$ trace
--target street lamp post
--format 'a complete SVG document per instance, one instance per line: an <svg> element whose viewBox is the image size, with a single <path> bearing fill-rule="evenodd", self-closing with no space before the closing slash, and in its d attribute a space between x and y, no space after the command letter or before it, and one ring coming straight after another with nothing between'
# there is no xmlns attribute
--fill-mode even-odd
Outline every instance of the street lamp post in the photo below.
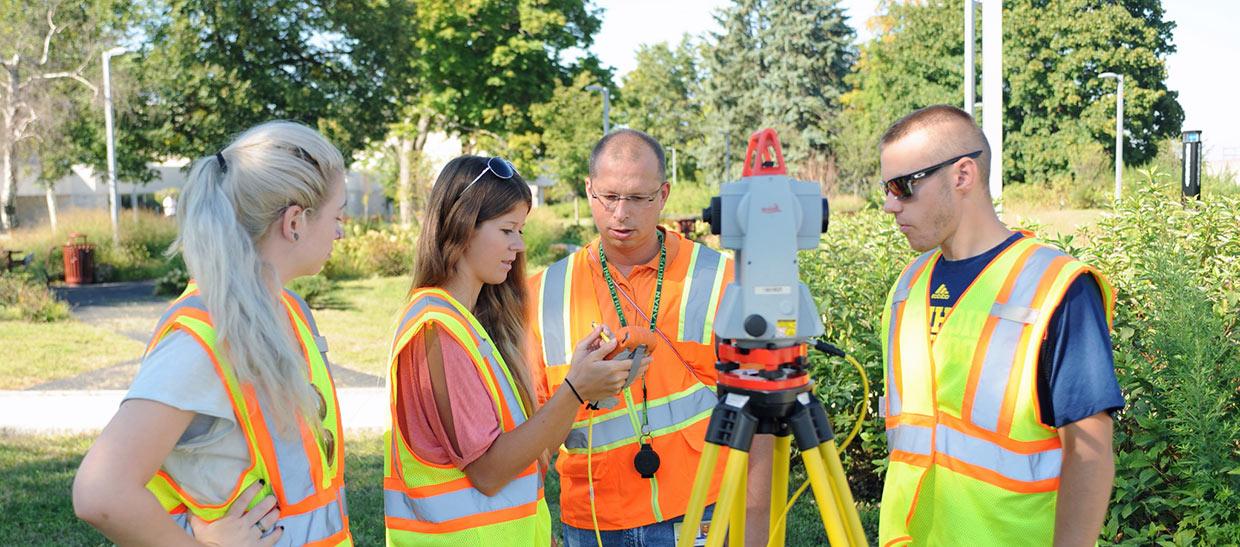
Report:
<svg viewBox="0 0 1240 547"><path fill-rule="evenodd" d="M1124 75L1111 72L1107 72L1099 75L1099 77L1109 79L1116 79L1118 83L1116 106L1115 160L1115 175L1114 198L1117 203L1121 200L1122 182L1123 154L1123 127L1124 93Z"/></svg>
<svg viewBox="0 0 1240 547"><path fill-rule="evenodd" d="M591 91L596 91L601 92L603 100L603 131L604 135L608 134L610 129L609 118L609 99L610 93L607 88L599 85L587 85L584 90Z"/></svg>
<svg viewBox="0 0 1240 547"><path fill-rule="evenodd" d="M128 52L123 47L115 47L106 51L102 55L106 140L106 151L108 176L109 208L112 231L113 244L119 247L118 195L117 190L113 114L111 90L110 85L110 58Z"/></svg>

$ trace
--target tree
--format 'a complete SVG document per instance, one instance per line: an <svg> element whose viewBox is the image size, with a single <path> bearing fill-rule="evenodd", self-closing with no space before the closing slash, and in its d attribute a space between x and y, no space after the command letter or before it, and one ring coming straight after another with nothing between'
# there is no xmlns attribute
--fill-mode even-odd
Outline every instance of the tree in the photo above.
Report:
<svg viewBox="0 0 1240 547"><path fill-rule="evenodd" d="M382 89L385 67L375 66L373 48L379 39L370 39L364 48L358 35L382 19L366 9L371 3L307 3L296 0L166 0L154 3L141 32L148 38L139 54L144 102L135 121L153 134L156 147L164 154L194 157L216 152L236 133L252 125L277 118L296 120L319 129L348 156L367 141L382 135L392 115L391 101Z"/></svg>
<svg viewBox="0 0 1240 547"><path fill-rule="evenodd" d="M674 50L666 43L640 46L636 55L637 67L623 78L623 100L619 102L621 118L631 127L647 132L666 147L677 147L680 153L679 175L691 180L697 176L697 160L686 152L691 148L696 149L703 145L703 119L699 93L701 77L696 47L686 35Z"/></svg>
<svg viewBox="0 0 1240 547"><path fill-rule="evenodd" d="M531 113L540 132L543 155L539 165L541 170L552 176L578 196L584 196L584 182L588 174L588 161L593 145L601 138L602 103L601 94L591 91L585 91L584 87L599 82L594 74L583 71L567 85L558 85L549 101L533 107Z"/></svg>
<svg viewBox="0 0 1240 547"><path fill-rule="evenodd" d="M536 129L530 107L550 100L557 86L567 83L579 69L596 70L598 61L588 54L573 65L562 60L569 49L587 49L601 24L597 11L582 0L547 0L539 2L504 0L464 3L435 0L412 0L414 16L406 21L414 29L401 72L415 93L404 95L401 122L393 128L401 155L398 192L400 199L402 223L411 222L415 177L411 170L430 131L441 130L462 136L467 150L480 138L506 149L506 135L527 135Z"/></svg>
<svg viewBox="0 0 1240 547"><path fill-rule="evenodd" d="M7 38L0 46L0 63L5 81L0 86L0 228L7 232L14 227L18 168L17 153L19 144L41 136L56 118L54 84L64 81L75 82L78 90L96 94L99 87L85 76L96 66L102 46L112 41L119 33L108 25L121 7L107 0L62 5L58 2L31 2L19 0L4 0L0 5L0 34Z"/></svg>
<svg viewBox="0 0 1240 547"><path fill-rule="evenodd" d="M1166 90L1165 57L1175 49L1170 37L1174 24L1165 20L1158 0L1123 0L1115 3L1092 0L1013 0L1004 4L1004 181L1043 183L1075 175L1072 168L1093 150L1109 150L1114 138L1113 87L1096 76L1108 70L1126 75L1125 104L1125 162L1138 165L1154 157L1158 140L1177 134L1184 115L1173 92ZM914 109L937 103L960 104L963 96L963 1L943 0L922 4L885 2L877 19L876 37L862 47L860 58L849 80L855 88L843 98L846 108L842 120L846 128L839 146L845 176L861 180L877 177L877 139L886 126ZM980 37L975 51L980 54Z"/></svg>
<svg viewBox="0 0 1240 547"><path fill-rule="evenodd" d="M837 0L737 0L715 16L724 32L713 34L704 58L708 74L704 97L712 111L708 117L706 157L698 157L699 162L707 163L721 156L723 139L713 136L727 134L735 147L743 147L752 131L772 126L779 132L786 159L795 173L818 175L817 165L830 153L831 120L839 108L839 97L847 89L844 80L855 56L851 46L854 35Z"/></svg>

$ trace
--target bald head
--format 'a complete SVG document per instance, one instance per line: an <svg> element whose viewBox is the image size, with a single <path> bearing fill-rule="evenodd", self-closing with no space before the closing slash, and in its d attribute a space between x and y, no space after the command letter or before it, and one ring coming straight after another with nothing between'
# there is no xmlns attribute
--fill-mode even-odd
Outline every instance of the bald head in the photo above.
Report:
<svg viewBox="0 0 1240 547"><path fill-rule="evenodd" d="M664 151L658 141L646 133L633 129L623 128L610 132L597 142L591 153L589 161L589 173L591 178L597 178L599 165L603 160L637 163L652 153L657 162L659 180L666 180L666 168Z"/></svg>
<svg viewBox="0 0 1240 547"><path fill-rule="evenodd" d="M931 150L927 151L935 157L946 159L981 150L982 154L975 160L978 166L978 173L982 181L988 180L991 156L990 146L984 134L971 115L958 108L948 105L933 105L915 111L905 116L890 126L880 140L879 149L880 153L889 145L915 133L924 132L928 133ZM983 182L983 186L989 194L989 187Z"/></svg>

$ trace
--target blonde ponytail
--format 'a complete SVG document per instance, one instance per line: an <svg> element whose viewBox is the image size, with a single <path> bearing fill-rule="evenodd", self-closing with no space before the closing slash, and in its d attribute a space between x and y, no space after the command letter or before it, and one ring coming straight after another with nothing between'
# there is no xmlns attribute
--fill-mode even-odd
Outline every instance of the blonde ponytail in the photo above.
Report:
<svg viewBox="0 0 1240 547"><path fill-rule="evenodd" d="M258 251L260 241L289 205L298 205L317 213L334 184L343 184L344 166L340 152L316 131L295 122L266 122L247 131L218 153L196 161L178 203L179 237L169 252L182 251L189 273L195 279L218 336L218 345L240 381L254 386L270 418L282 431L294 431L297 414L309 417L317 413L318 398L305 372L305 360L295 339L279 292L280 282L274 269L263 261Z"/></svg>

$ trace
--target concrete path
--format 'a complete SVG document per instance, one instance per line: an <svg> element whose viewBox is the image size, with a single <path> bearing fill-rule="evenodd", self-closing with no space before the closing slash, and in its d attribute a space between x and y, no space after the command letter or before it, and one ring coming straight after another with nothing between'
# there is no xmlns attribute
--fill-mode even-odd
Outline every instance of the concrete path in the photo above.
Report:
<svg viewBox="0 0 1240 547"><path fill-rule="evenodd" d="M0 433L47 434L94 432L102 429L114 415L125 394L125 390L63 391L10 391L0 391ZM385 388L340 388L338 394L343 426L350 431L382 431L389 426L388 394Z"/></svg>
<svg viewBox="0 0 1240 547"><path fill-rule="evenodd" d="M102 429L114 415L140 365L139 355L130 359L68 378L46 382L24 390L0 390L0 432L49 434L90 432ZM170 298L154 295L154 281L101 284L54 288L55 295L70 304L72 316L76 319L145 343L155 323L166 308ZM333 363L332 367L338 388L343 425L348 430L385 430L388 426L388 395L383 378Z"/></svg>

